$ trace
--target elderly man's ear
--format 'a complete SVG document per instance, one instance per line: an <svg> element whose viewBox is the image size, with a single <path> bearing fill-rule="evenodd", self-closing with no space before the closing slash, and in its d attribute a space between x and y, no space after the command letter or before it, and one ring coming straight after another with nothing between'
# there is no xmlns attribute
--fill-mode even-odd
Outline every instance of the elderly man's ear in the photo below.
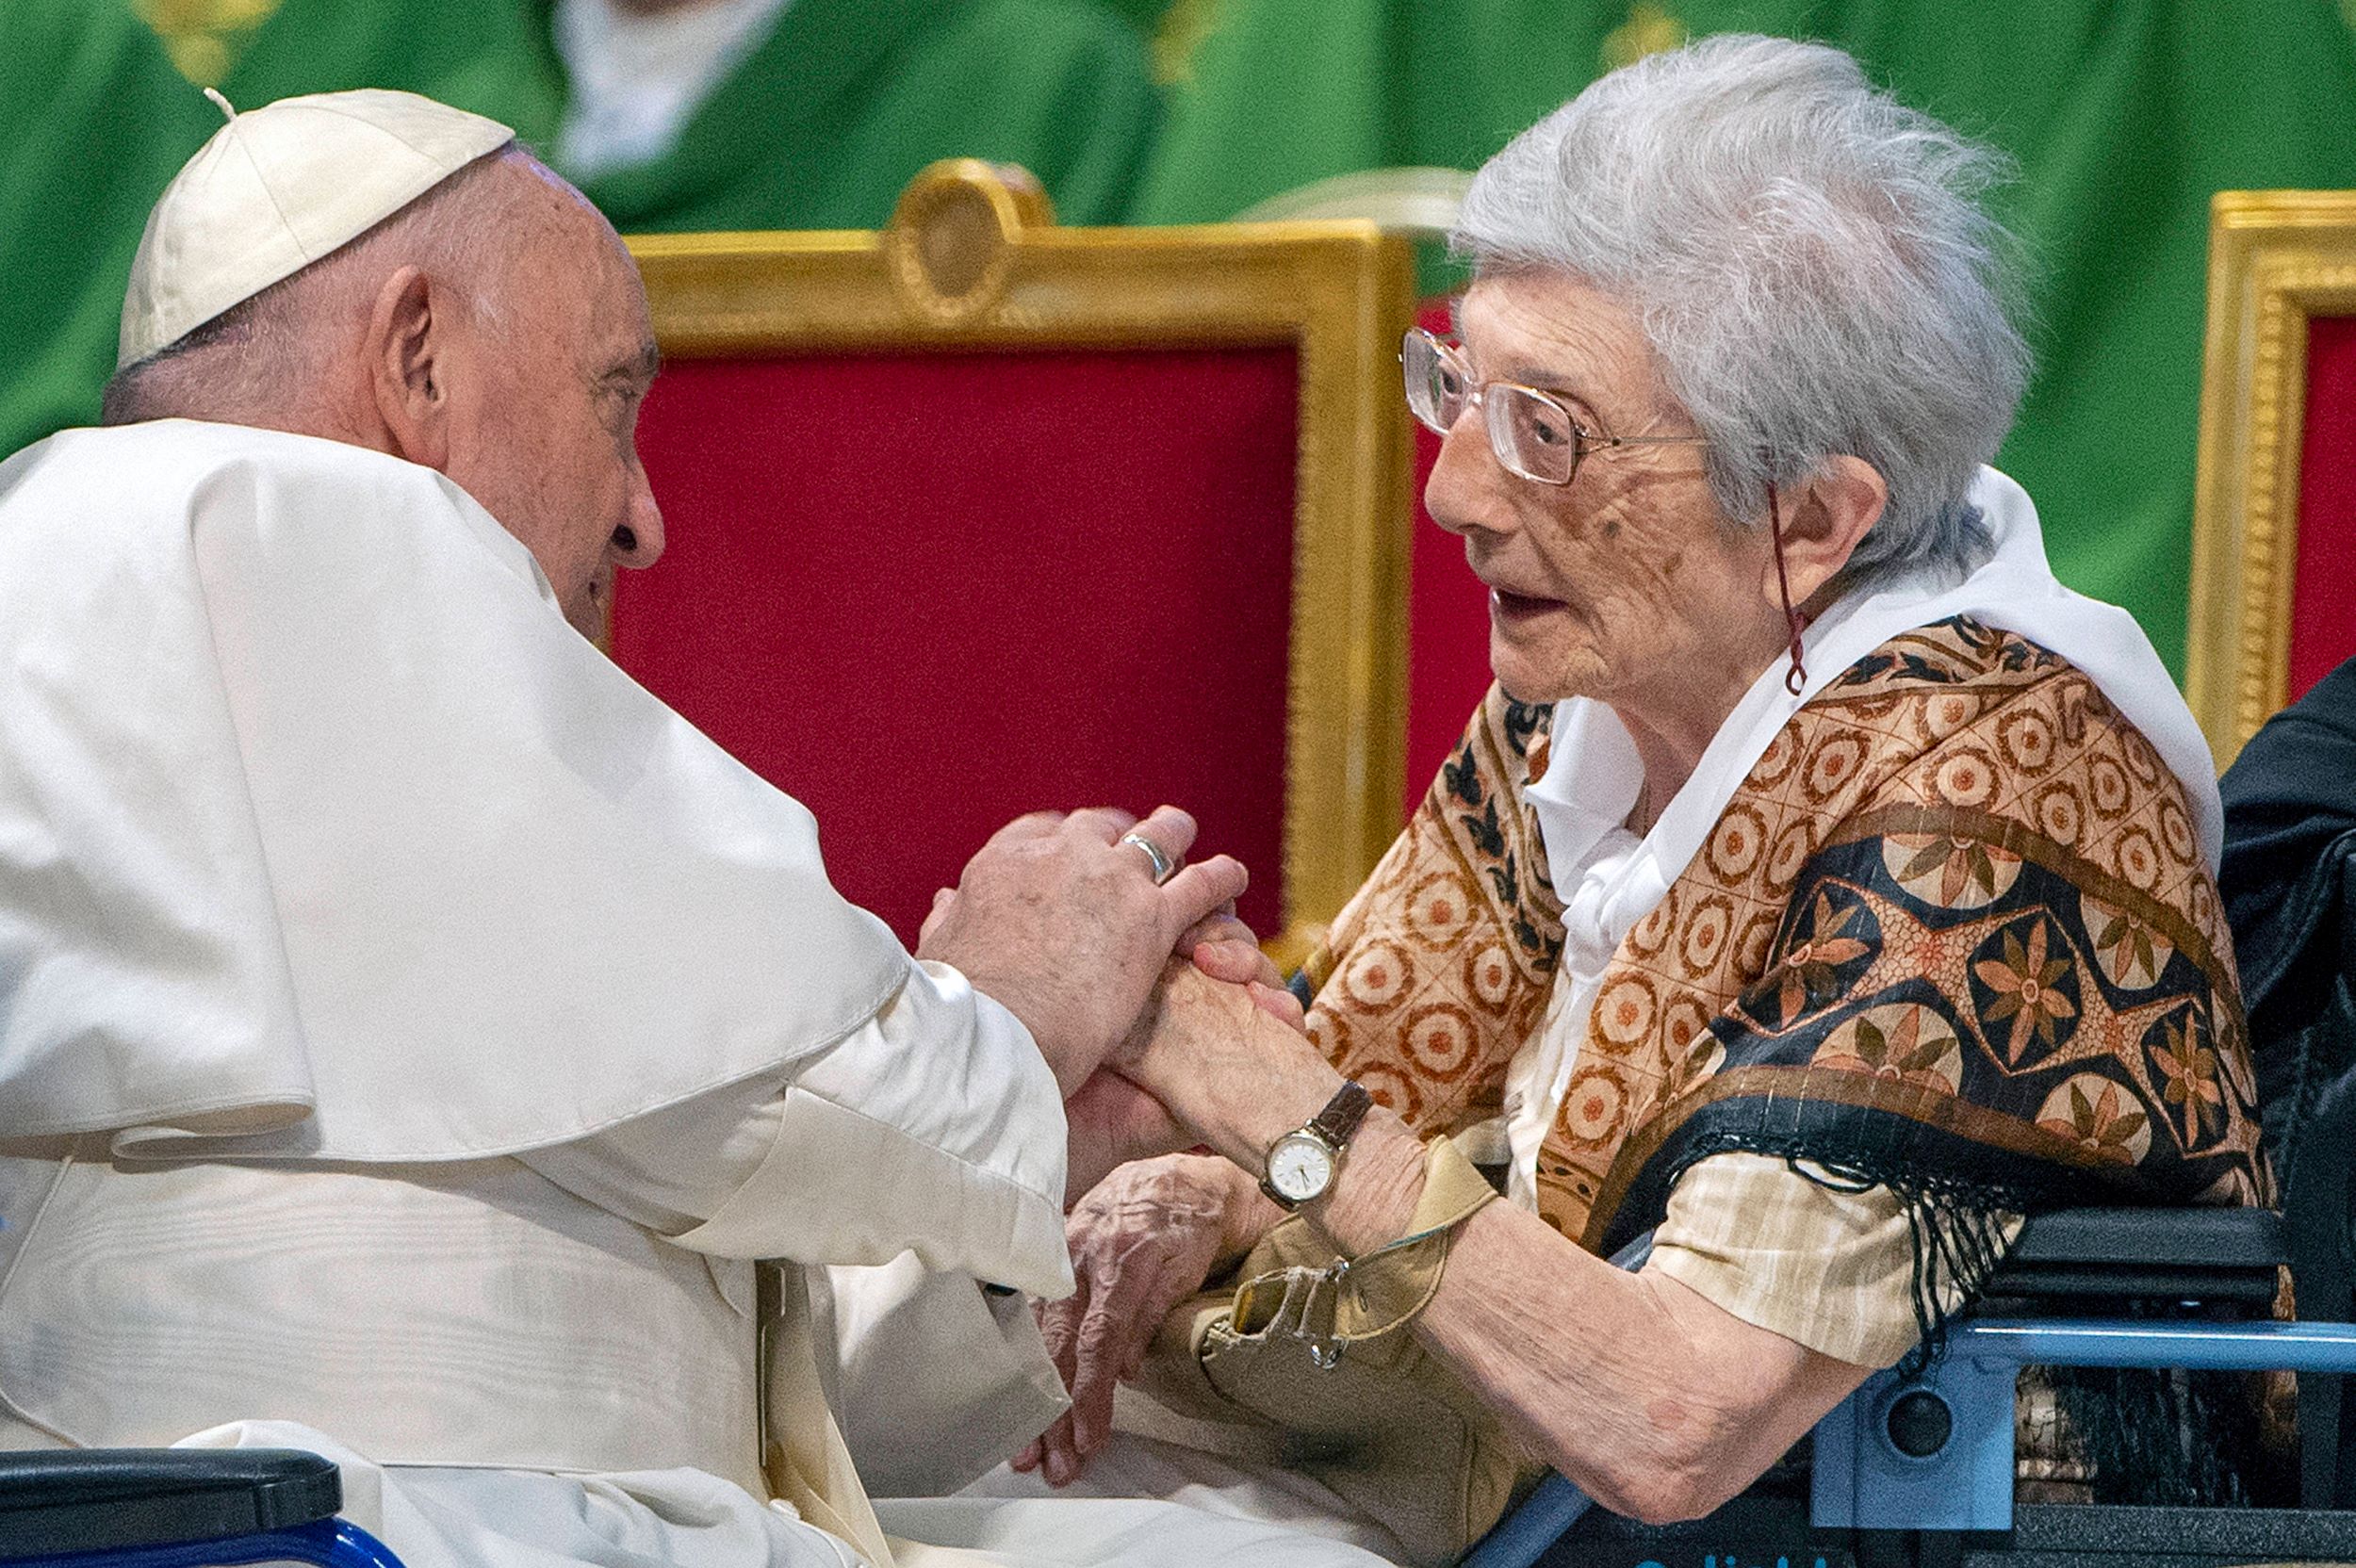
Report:
<svg viewBox="0 0 2356 1568"><path fill-rule="evenodd" d="M442 299L425 273L416 266L403 266L385 280L372 304L365 344L375 413L392 454L437 470L447 468L450 450L449 364L453 344Z"/></svg>
<svg viewBox="0 0 2356 1568"><path fill-rule="evenodd" d="M1807 480L1779 492L1777 498L1791 602L1820 612L1824 606L1809 602L1834 579L1881 514L1888 500L1888 484L1876 468L1858 457L1842 455L1831 457ZM1780 597L1771 548L1761 587L1766 602L1780 609Z"/></svg>

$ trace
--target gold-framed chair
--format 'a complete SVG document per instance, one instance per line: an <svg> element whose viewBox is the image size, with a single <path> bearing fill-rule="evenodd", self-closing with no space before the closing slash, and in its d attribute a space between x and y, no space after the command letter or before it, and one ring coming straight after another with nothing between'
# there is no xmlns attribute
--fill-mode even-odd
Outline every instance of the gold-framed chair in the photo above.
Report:
<svg viewBox="0 0 2356 1568"><path fill-rule="evenodd" d="M2228 191L2213 198L2205 353L2200 425L2186 678L2188 699L2222 770L2265 720L2356 649L2356 191Z"/></svg>
<svg viewBox="0 0 2356 1568"><path fill-rule="evenodd" d="M932 892L1014 810L1108 801L1140 810L1169 797L1203 818L1203 849L1241 851L1258 879L1243 908L1286 958L1300 955L1372 868L1400 823L1411 439L1395 355L1415 306L1412 246L1362 221L1302 221L1156 228L1060 228L1036 182L1019 170L952 159L918 175L884 231L631 236L666 364L640 424L640 448L666 517L666 560L617 585L610 645L618 662L749 765L813 808L837 885L912 939Z"/></svg>

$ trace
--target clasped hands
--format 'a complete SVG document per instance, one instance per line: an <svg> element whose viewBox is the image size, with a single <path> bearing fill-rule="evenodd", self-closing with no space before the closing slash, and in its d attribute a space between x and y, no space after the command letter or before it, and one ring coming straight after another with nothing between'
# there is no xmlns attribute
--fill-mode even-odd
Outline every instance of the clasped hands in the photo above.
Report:
<svg viewBox="0 0 2356 1568"><path fill-rule="evenodd" d="M1027 814L1000 830L966 866L957 888L939 892L919 939L918 956L948 962L1024 1022L1056 1078L1072 1131L1069 1197L1076 1198L1119 1163L1209 1141L1225 1151L1238 1135L1219 1062L1242 1047L1256 1017L1301 1028L1301 1010L1232 908L1249 881L1242 864L1224 855L1183 866L1157 887L1151 859L1123 836L1144 837L1171 863L1183 862L1197 825L1184 810L1163 806L1141 821L1115 808Z"/></svg>
<svg viewBox="0 0 2356 1568"><path fill-rule="evenodd" d="M1223 855L1186 868L1156 888L1124 832L1145 835L1174 862L1192 843L1196 825L1185 812L1163 807L1140 823L1114 809L1027 816L1000 832L968 866L957 889L939 894L917 951L952 963L1029 1025L1066 1095L1071 1139L1067 1198L1078 1290L1040 1309L1046 1347L1072 1395L1073 1406L1014 1462L1060 1484L1075 1478L1110 1434L1113 1384L1135 1374L1160 1319L1219 1267L1233 1263L1279 1216L1252 1178L1270 1139L1308 1119L1341 1084L1340 1076L1302 1037L1302 1010L1232 908L1246 881L1242 866ZM1202 1142L1224 1158L1176 1152ZM1051 951L1066 956L1042 972L1037 961Z"/></svg>

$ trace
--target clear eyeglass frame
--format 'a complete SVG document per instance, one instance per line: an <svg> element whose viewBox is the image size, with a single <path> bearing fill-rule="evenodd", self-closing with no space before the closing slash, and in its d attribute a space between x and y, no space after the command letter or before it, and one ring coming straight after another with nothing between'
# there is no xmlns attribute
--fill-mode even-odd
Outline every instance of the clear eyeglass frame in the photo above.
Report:
<svg viewBox="0 0 2356 1568"><path fill-rule="evenodd" d="M1556 486L1570 484L1584 456L1612 448L1644 445L1708 445L1701 435L1614 435L1586 427L1557 397L1536 387L1506 381L1477 382L1458 351L1420 327L1406 332L1399 353L1408 407L1421 424L1443 437L1450 433L1468 405L1481 408L1493 452L1505 470L1533 482Z"/></svg>

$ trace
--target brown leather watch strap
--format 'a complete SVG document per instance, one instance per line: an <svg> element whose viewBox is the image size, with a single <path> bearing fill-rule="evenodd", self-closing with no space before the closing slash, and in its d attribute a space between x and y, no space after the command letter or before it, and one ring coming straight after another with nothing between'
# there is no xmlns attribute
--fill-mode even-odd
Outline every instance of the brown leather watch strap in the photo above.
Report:
<svg viewBox="0 0 2356 1568"><path fill-rule="evenodd" d="M1356 1081L1347 1081L1308 1126L1337 1151L1345 1147L1373 1103L1371 1094Z"/></svg>

